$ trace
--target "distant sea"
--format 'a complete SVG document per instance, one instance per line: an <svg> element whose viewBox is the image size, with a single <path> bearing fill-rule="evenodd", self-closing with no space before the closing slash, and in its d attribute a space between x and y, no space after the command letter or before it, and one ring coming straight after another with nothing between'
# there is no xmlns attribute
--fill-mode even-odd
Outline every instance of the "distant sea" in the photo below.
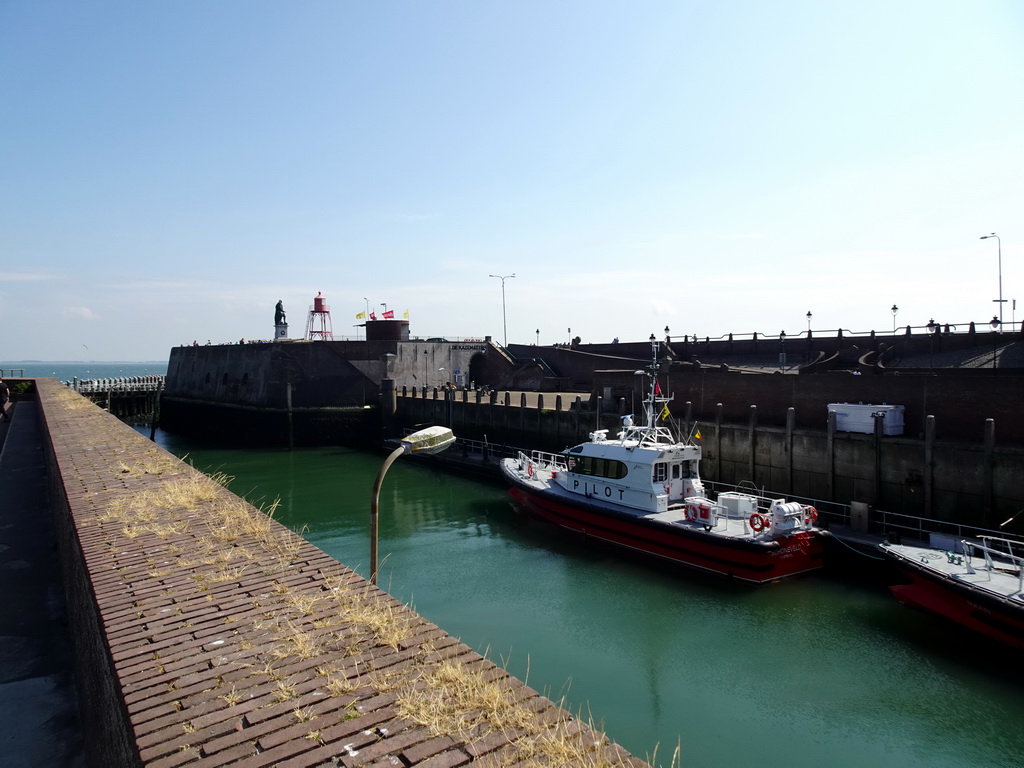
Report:
<svg viewBox="0 0 1024 768"><path fill-rule="evenodd" d="M80 380L158 375L165 375L167 371L167 361L117 362L46 361L30 361L14 362L0 361L0 369L4 377L17 377L23 375L30 378L55 378L61 381L70 382L76 377Z"/></svg>

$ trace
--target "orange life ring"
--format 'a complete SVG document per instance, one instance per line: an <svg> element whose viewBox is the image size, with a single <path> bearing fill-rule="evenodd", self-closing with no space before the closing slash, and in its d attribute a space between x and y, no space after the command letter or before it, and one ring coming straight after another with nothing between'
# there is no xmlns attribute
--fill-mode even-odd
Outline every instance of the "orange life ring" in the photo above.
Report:
<svg viewBox="0 0 1024 768"><path fill-rule="evenodd" d="M686 504L686 517L688 521L693 522L697 521L697 510L694 504Z"/></svg>
<svg viewBox="0 0 1024 768"><path fill-rule="evenodd" d="M766 517L755 511L749 518L749 524L752 530L758 533L766 529L770 524L770 520Z"/></svg>
<svg viewBox="0 0 1024 768"><path fill-rule="evenodd" d="M532 478L534 474L534 468L532 462L530 462L527 466L527 473L528 477Z"/></svg>

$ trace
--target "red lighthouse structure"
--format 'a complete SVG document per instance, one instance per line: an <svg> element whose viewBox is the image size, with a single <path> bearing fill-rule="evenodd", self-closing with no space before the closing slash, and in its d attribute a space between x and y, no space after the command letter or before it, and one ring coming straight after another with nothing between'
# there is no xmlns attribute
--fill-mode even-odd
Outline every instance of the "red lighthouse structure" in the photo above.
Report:
<svg viewBox="0 0 1024 768"><path fill-rule="evenodd" d="M305 338L309 340L318 340L333 341L333 334L329 308L321 292L318 293L308 315Z"/></svg>

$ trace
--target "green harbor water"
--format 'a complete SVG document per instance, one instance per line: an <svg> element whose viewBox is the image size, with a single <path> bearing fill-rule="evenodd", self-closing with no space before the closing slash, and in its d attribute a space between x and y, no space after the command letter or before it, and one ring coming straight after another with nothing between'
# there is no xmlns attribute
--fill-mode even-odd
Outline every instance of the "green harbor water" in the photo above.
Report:
<svg viewBox="0 0 1024 768"><path fill-rule="evenodd" d="M688 573L673 573L562 537L542 522L523 519L512 511L503 485L434 469L403 457L389 470L380 499L381 586L429 619L572 710L590 716L612 739L647 760L658 745L658 764L666 766L678 743L685 768L898 766L904 768L1024 766L1024 667L1020 653L993 645L897 604L884 589L819 574L759 588L740 587ZM204 471L232 475L231 489L260 506L280 500L276 518L334 557L367 576L370 488L384 456L339 448L284 450L220 450L159 432L158 442Z"/></svg>

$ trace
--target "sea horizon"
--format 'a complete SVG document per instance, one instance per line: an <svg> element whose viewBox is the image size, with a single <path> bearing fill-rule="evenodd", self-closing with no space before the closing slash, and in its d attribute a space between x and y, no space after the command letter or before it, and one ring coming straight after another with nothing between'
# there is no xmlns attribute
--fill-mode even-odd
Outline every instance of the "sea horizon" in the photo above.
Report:
<svg viewBox="0 0 1024 768"><path fill-rule="evenodd" d="M82 380L137 377L163 375L167 372L167 361L25 361L0 361L0 375L10 378L53 378L70 383L74 379Z"/></svg>

